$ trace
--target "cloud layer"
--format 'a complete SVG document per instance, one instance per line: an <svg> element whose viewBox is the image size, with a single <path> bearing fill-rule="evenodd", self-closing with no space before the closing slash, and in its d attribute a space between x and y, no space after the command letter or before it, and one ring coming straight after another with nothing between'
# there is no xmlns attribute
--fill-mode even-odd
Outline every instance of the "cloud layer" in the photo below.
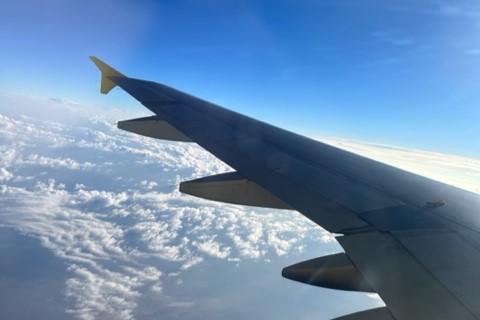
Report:
<svg viewBox="0 0 480 320"><path fill-rule="evenodd" d="M168 317L195 318L199 315L215 317L227 314L236 314L238 318L269 315L277 309L278 318L320 316L331 317L381 303L376 296L344 294L342 299L349 299L351 306L332 307L327 298L322 298L326 307L319 316L317 310L320 302L314 299L322 289L300 287L309 295L300 297L303 313L288 314L290 307L286 304L279 308L278 301L297 301L289 295L296 284L281 279L276 285L280 268L290 263L341 250L332 236L297 213L290 211L259 209L216 203L180 194L177 190L181 181L230 170L227 166L193 144L157 141L115 129L115 120L137 117L142 115L114 110L107 111L84 107L68 101L0 95L0 221L0 226L13 228L38 240L66 264L65 295L67 312L80 319L108 319L157 318L160 312ZM479 192L480 164L478 160L335 139L322 139L331 144L474 191ZM265 282L236 295L230 293L229 287L246 290L245 284L260 278ZM263 314L253 307L246 314L245 305L255 306L260 303L273 306ZM261 298L249 301L252 292L263 292ZM230 279L226 287L221 279ZM275 295L283 291L283 300ZM328 293L336 299L339 293Z"/></svg>
<svg viewBox="0 0 480 320"><path fill-rule="evenodd" d="M175 278L178 284L182 283L182 273L210 259L218 259L234 265L244 261L268 261L273 257L305 250L306 240L319 243L332 242L333 238L298 214L286 211L262 210L210 202L180 194L177 190L179 181L229 170L229 168L195 145L161 142L116 130L113 120L69 102L10 96L2 96L0 122L0 153L0 186L1 226L14 228L34 237L68 264L68 271L72 276L66 280L66 295L68 303L68 312L82 319L105 318L129 319L133 317L141 296L163 294L166 298L170 294L163 286L164 279ZM41 106L43 117L30 109ZM167 299L166 306L178 303ZM339 250L334 243L328 250ZM185 306L192 302L184 301L179 304Z"/></svg>

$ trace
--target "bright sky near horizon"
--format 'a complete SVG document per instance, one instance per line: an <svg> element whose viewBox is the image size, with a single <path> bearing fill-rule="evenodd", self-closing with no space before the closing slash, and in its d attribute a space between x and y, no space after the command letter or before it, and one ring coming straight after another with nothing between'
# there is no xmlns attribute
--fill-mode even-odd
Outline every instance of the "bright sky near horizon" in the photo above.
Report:
<svg viewBox="0 0 480 320"><path fill-rule="evenodd" d="M360 2L354 0L204 1L99 1L19 0L3 2L0 6L0 36L2 40L0 52L0 91L73 100L86 104L113 106L142 110L140 105L118 90L106 98L98 93L99 73L87 56L94 54L129 76L162 82L235 110L295 131L318 136L331 136L476 157L480 158L480 110L478 103L480 96L480 3L472 0L446 1L395 1L368 0Z"/></svg>

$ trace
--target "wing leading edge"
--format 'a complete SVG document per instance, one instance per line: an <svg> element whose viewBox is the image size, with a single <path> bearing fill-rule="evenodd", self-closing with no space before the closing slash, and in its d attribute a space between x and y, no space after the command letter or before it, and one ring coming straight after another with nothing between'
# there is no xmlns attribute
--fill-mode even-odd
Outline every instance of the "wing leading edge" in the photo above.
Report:
<svg viewBox="0 0 480 320"><path fill-rule="evenodd" d="M214 200L249 205L255 205L296 210L327 230L340 235L337 239L345 250L345 257L320 258L311 263L303 263L283 269L300 279L319 285L326 283L332 288L354 290L364 288L378 293L386 303L386 308L351 315L352 319L425 319L480 319L479 293L471 283L480 284L480 277L476 271L480 264L480 222L477 211L480 207L480 196L383 164L275 127L229 110L161 84L127 77L95 57L91 57L102 72L101 93L108 93L114 86L119 86L153 112L156 116L119 122L119 128L157 138L196 143L233 168L236 172L182 183L181 191ZM355 279L356 283L344 283L348 277ZM436 240L441 241L444 248L435 247ZM324 270L315 280L316 271ZM449 262L457 259L456 265ZM328 263L322 267L317 263ZM312 272L306 275L301 272Z"/></svg>

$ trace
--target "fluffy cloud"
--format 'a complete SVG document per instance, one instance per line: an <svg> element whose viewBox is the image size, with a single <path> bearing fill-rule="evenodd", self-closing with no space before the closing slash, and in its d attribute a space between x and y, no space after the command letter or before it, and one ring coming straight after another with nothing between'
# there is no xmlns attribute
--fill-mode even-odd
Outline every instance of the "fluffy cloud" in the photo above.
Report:
<svg viewBox="0 0 480 320"><path fill-rule="evenodd" d="M80 163L72 159L68 158L52 158L36 154L30 154L24 162L25 165L36 165L49 167L54 168L62 167L67 168L73 170L87 170L93 168L95 165L89 162Z"/></svg>
<svg viewBox="0 0 480 320"><path fill-rule="evenodd" d="M0 168L0 181L4 181L9 180L13 177L13 174L6 169L4 168Z"/></svg>

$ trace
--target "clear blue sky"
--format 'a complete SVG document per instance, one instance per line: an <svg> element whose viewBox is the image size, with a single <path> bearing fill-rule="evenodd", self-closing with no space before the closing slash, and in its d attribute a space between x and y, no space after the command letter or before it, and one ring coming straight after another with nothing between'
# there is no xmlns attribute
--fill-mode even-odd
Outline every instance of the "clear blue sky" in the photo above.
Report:
<svg viewBox="0 0 480 320"><path fill-rule="evenodd" d="M324 0L232 1L171 1L17 0L0 3L0 91L5 92L70 99L86 104L141 109L139 105L118 90L105 97L98 94L99 74L87 57L93 53L129 76L149 79L168 84L256 118L311 135L340 137L480 157L480 3L476 1Z"/></svg>

